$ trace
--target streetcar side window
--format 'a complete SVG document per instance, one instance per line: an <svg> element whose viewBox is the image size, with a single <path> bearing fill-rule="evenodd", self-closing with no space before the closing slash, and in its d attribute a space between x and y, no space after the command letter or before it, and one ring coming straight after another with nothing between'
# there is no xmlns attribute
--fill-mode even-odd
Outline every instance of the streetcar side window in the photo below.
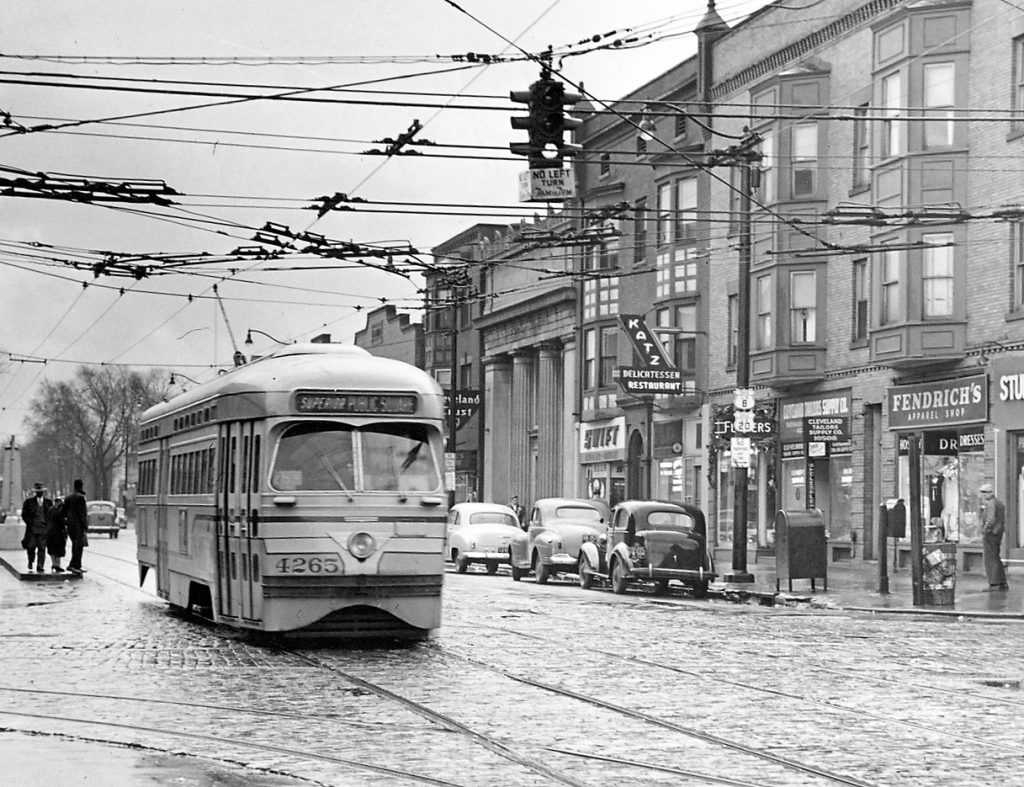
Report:
<svg viewBox="0 0 1024 787"><path fill-rule="evenodd" d="M340 491L351 490L355 485L355 451L352 427L344 424L319 422L311 422L291 426L283 434L278 444L271 474L271 484L277 491Z"/></svg>

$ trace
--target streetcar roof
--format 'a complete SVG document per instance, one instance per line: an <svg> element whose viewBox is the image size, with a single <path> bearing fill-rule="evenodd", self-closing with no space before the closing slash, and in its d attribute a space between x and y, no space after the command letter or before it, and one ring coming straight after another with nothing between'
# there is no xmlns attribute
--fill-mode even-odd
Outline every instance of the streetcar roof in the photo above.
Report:
<svg viewBox="0 0 1024 787"><path fill-rule="evenodd" d="M287 393L302 389L318 390L409 391L424 395L443 396L442 391L434 378L419 368L398 360L374 356L364 349L354 345L315 343L287 345L255 361L234 368L207 382L202 383L167 401L156 404L143 412L141 421L145 423L214 398L236 395L249 395L268 392Z"/></svg>

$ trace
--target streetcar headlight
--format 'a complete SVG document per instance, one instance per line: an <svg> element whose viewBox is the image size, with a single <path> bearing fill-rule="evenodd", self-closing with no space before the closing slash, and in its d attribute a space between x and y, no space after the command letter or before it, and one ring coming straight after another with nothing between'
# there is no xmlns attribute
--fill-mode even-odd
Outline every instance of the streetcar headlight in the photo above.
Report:
<svg viewBox="0 0 1024 787"><path fill-rule="evenodd" d="M376 550L376 544L373 536L366 532L358 532L352 534L348 541L348 549L351 554L358 559L363 560L370 556Z"/></svg>

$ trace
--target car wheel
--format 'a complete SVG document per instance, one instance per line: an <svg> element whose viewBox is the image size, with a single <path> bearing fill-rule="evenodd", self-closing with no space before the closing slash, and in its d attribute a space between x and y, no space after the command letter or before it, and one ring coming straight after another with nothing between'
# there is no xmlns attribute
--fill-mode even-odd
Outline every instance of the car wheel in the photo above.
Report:
<svg viewBox="0 0 1024 787"><path fill-rule="evenodd" d="M497 561L486 561L486 570L488 574L496 574L499 566Z"/></svg>
<svg viewBox="0 0 1024 787"><path fill-rule="evenodd" d="M707 596L709 587L709 582L705 580L692 583L689 587L694 598L701 599L705 598Z"/></svg>
<svg viewBox="0 0 1024 787"><path fill-rule="evenodd" d="M457 573L463 574L467 573L469 563L468 559L457 553L454 555L454 560Z"/></svg>
<svg viewBox="0 0 1024 787"><path fill-rule="evenodd" d="M534 553L533 568L535 574L536 580L538 584L546 584L551 575L550 567L543 563L538 553Z"/></svg>
<svg viewBox="0 0 1024 787"><path fill-rule="evenodd" d="M656 581L655 590L655 595L666 595L669 591L669 584L670 580L666 579L660 579Z"/></svg>
<svg viewBox="0 0 1024 787"><path fill-rule="evenodd" d="M611 572L611 581L613 593L617 594L621 594L625 593L628 583L625 568L622 560L617 559L613 561Z"/></svg>
<svg viewBox="0 0 1024 787"><path fill-rule="evenodd" d="M511 573L513 581L520 582L526 572L522 569L517 566L513 561L511 564Z"/></svg>
<svg viewBox="0 0 1024 787"><path fill-rule="evenodd" d="M113 531L112 531L111 537L115 539L118 538L119 534L117 530Z"/></svg>
<svg viewBox="0 0 1024 787"><path fill-rule="evenodd" d="M582 589L586 590L593 588L594 576L590 573L591 569L588 558L584 555L581 555L579 561L578 576L579 574L579 583Z"/></svg>

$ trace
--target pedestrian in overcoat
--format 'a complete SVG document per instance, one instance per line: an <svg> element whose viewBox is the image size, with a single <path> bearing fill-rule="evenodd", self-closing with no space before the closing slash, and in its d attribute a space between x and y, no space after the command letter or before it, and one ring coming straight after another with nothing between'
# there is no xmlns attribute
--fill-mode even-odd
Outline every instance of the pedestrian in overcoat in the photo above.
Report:
<svg viewBox="0 0 1024 787"><path fill-rule="evenodd" d="M1009 587L1001 557L1001 544L1005 530L1005 504L995 496L992 484L984 483L978 489L981 500L979 515L982 528L984 565L989 585L986 591L1005 590Z"/></svg>
<svg viewBox="0 0 1024 787"><path fill-rule="evenodd" d="M60 564L66 552L67 533L65 519L65 512L62 499L58 498L54 502L47 519L46 548L51 560L51 569L55 574L63 571Z"/></svg>
<svg viewBox="0 0 1024 787"><path fill-rule="evenodd" d="M83 549L87 544L87 532L88 520L86 500L83 481L79 479L74 479L74 491L65 498L64 503L67 532L71 542L71 558L67 568L73 574L81 575L85 571L82 567L82 557Z"/></svg>
<svg viewBox="0 0 1024 787"><path fill-rule="evenodd" d="M34 485L34 494L23 502L21 516L25 525L25 533L21 543L27 553L28 561L28 571L32 571L34 565L37 573L44 572L47 522L48 515L53 504L50 498L45 497L45 486L37 481Z"/></svg>

